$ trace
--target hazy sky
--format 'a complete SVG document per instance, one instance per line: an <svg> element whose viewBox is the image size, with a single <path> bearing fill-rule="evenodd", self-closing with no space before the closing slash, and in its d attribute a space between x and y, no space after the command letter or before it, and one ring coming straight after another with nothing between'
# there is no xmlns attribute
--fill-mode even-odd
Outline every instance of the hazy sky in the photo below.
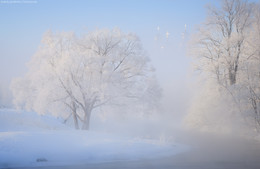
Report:
<svg viewBox="0 0 260 169"><path fill-rule="evenodd" d="M206 11L203 6L211 1L201 0L192 1L188 0L132 0L127 1L117 0L106 0L102 1L98 0L93 1L81 0L55 0L36 0L26 1L20 0L16 1L10 0L5 1L0 0L0 69L1 73L0 76L1 80L6 79L8 81L13 77L22 75L26 70L25 64L35 52L40 43L42 35L48 30L57 31L74 31L79 34L85 31L90 31L96 28L111 28L118 27L126 32L135 32L141 39L145 49L150 56L154 65L157 70L159 78L164 74L167 79L175 79L180 77L186 71L189 58L186 58L184 49L182 43L183 43L182 34L185 30L185 24L187 24L187 33L191 33L195 25L199 23L204 19ZM166 34L167 30L170 34L166 40ZM155 36L160 37L156 42Z"/></svg>
<svg viewBox="0 0 260 169"><path fill-rule="evenodd" d="M158 79L166 92L166 97L173 97L169 100L175 99L175 103L183 102L187 83L190 83L190 57L186 55L186 45L189 36L195 30L196 26L204 20L206 15L205 5L209 3L216 3L216 1L204 0L102 0L94 0L90 1L86 0L30 0L26 1L20 0L0 0L0 74L1 84L7 86L13 77L22 76L26 71L26 64L35 52L40 44L42 36L47 30L58 31L74 31L78 34L98 28L111 28L118 27L125 32L135 32L140 38L144 47L151 59L152 63L156 69ZM166 38L166 32L168 32L168 38Z"/></svg>

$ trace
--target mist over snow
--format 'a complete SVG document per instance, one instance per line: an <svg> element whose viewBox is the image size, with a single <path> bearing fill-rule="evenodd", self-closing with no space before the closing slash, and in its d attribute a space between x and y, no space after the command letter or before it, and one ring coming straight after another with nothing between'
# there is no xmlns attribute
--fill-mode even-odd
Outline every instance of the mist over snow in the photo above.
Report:
<svg viewBox="0 0 260 169"><path fill-rule="evenodd" d="M187 151L189 147L185 145L177 144L164 140L146 139L139 137L120 136L103 132L87 131L76 131L71 127L69 127L60 120L49 116L40 116L33 112L19 111L7 109L1 109L0 114L1 119L0 148L0 168L49 166L80 165L78 164L99 163L121 161L129 161L143 159L152 159L165 157Z"/></svg>
<svg viewBox="0 0 260 169"><path fill-rule="evenodd" d="M166 0L160 1L138 0L128 1L108 0L90 1L78 0L56 1L46 0L24 1L0 0L0 15L1 19L0 40L0 168L40 168L45 169L56 168L130 168L145 169L149 168L181 169L199 168L260 169L260 71L260 3L255 0L219 0L174 1Z"/></svg>

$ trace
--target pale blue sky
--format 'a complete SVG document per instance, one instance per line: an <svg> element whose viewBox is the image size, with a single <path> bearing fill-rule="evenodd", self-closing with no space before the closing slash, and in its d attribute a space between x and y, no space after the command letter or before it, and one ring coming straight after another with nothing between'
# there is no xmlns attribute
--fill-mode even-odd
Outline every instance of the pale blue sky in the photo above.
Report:
<svg viewBox="0 0 260 169"><path fill-rule="evenodd" d="M191 57L186 55L186 45L189 35L191 35L199 23L203 22L206 16L206 12L205 5L218 2L207 0L91 0L31 0L37 3L23 3L23 0L16 0L21 3L2 3L0 1L0 82L0 86L8 86L12 78L24 75L26 71L26 64L36 51L40 43L43 33L50 29L53 31L74 31L78 34L98 28L111 28L118 27L125 32L135 32L140 38L144 47L151 59L152 63L156 69L157 76L164 91L165 104L170 105L169 111L180 112L185 111L187 101L190 94L187 86L191 83L191 67L190 65ZM183 40L182 35L185 30L185 23L187 27L185 38ZM166 40L166 32L170 33L169 38ZM159 37L159 40L155 41L155 36ZM156 30L159 25L160 31ZM11 2L13 0L6 0Z"/></svg>
<svg viewBox="0 0 260 169"><path fill-rule="evenodd" d="M160 79L165 72L170 78L179 77L187 68L188 59L184 54L185 52L181 46L182 40L181 35L184 30L184 25L187 24L187 32L191 33L195 25L201 22L205 16L205 4L209 3L209 0L198 0L194 1L188 0L133 0L129 1L111 0L97 0L93 1L81 0L55 0L35 0L36 3L24 3L18 3L0 3L0 72L1 70L0 78L9 81L12 77L19 76L25 73L26 69L25 64L35 52L40 43L41 38L44 32L50 29L54 31L75 31L78 33L92 30L96 28L111 28L118 27L127 32L134 32L139 35L143 43L145 49L151 57L153 63L157 70ZM161 37L160 42L153 40L157 34ZM167 30L170 34L167 42L165 36ZM160 26L160 32L157 31L157 26ZM161 46L166 46L162 50Z"/></svg>

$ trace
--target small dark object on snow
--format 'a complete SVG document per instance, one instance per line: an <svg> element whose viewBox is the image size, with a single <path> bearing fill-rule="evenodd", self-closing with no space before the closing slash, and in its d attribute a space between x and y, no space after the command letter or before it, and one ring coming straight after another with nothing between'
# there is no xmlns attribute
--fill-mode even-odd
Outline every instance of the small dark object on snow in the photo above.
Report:
<svg viewBox="0 0 260 169"><path fill-rule="evenodd" d="M37 160L35 161L40 162L47 162L47 159L43 158L37 158Z"/></svg>

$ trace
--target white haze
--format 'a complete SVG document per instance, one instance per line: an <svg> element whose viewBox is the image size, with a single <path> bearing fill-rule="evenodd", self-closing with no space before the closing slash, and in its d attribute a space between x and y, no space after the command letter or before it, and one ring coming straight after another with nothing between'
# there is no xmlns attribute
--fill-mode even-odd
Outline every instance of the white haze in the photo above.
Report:
<svg viewBox="0 0 260 169"><path fill-rule="evenodd" d="M160 111L155 114L150 114L138 115L124 112L131 112L131 107L126 109L122 108L118 112L98 110L93 113L90 123L90 131L107 133L143 139L155 139L169 143L180 143L188 145L191 147L190 153L165 158L155 161L128 162L122 163L101 164L97 166L93 165L92 168L113 168L118 167L139 168L169 168L168 163L177 168L194 168L198 169L219 168L241 169L246 168L258 169L260 166L259 162L260 154L259 134L255 129L253 125L249 125L241 116L236 114L239 110L234 108L230 113L230 106L234 106L231 96L227 94L224 96L218 93L220 89L211 84L212 81L205 82L193 68L194 58L187 54L190 37L195 31L195 25L186 24L178 25L180 31L176 32L170 32L168 41L164 40L160 42L154 40L158 27L165 32L168 28L164 25L155 25L148 31L143 30L136 33L139 36L144 49L151 60L151 64L154 66L156 77L162 90L162 94ZM10 70L2 66L1 73L0 94L0 108L14 108L12 101L13 97L10 90L10 85L13 78L24 76L28 70L25 63L28 63L40 44L43 32L48 30L38 31L35 39L31 40L35 44L31 49L29 43L26 47L27 51L19 50L25 56L13 65L12 72L4 72ZM69 127L74 128L73 120L69 119L66 123ZM159 35L165 38L163 32ZM0 59L6 61L5 56ZM84 165L77 168L84 168Z"/></svg>

